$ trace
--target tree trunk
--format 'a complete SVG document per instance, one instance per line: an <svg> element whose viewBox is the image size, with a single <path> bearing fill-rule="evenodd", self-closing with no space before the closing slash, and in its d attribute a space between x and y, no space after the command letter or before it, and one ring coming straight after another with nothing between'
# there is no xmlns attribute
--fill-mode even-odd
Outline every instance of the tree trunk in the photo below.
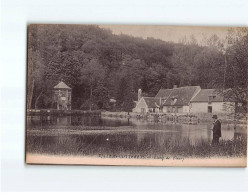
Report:
<svg viewBox="0 0 248 195"><path fill-rule="evenodd" d="M35 109L37 109L37 104L40 97L43 92L43 90L42 90L36 99L35 104Z"/></svg>
<svg viewBox="0 0 248 195"><path fill-rule="evenodd" d="M30 87L32 88L30 90L28 85L28 87L29 91L28 89L28 93L27 96L28 94L27 101L27 109L31 109L32 103L33 94L34 84L35 80L34 79Z"/></svg>
<svg viewBox="0 0 248 195"><path fill-rule="evenodd" d="M90 88L90 112L92 109L92 85Z"/></svg>

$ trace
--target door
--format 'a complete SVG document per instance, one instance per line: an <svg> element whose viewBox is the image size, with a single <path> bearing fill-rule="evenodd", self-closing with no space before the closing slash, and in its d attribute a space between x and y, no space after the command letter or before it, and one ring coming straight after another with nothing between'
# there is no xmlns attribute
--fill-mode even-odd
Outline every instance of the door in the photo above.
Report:
<svg viewBox="0 0 248 195"><path fill-rule="evenodd" d="M208 113L212 113L212 106L208 106Z"/></svg>

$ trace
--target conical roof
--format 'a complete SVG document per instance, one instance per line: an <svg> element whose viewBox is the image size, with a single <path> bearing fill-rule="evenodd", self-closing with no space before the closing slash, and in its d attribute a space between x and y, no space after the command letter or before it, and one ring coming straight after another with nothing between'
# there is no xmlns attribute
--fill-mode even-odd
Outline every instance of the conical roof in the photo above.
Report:
<svg viewBox="0 0 248 195"><path fill-rule="evenodd" d="M61 81L55 86L53 87L56 89L72 89L70 87L66 85L63 81Z"/></svg>

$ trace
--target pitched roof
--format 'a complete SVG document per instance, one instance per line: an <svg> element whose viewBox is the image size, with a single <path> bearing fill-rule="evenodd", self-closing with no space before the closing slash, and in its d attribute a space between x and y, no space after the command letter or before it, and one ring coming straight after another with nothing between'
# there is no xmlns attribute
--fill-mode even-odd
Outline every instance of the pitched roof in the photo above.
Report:
<svg viewBox="0 0 248 195"><path fill-rule="evenodd" d="M61 81L55 86L54 87L54 88L59 89L72 89L70 87L66 85L63 81Z"/></svg>
<svg viewBox="0 0 248 195"><path fill-rule="evenodd" d="M164 103L163 105L168 106L173 105L177 106L181 106L188 105L194 94L196 93L197 89L200 89L200 86L188 86L186 87L181 87L172 89L172 91L167 99ZM172 100L176 100L173 103L172 105Z"/></svg>
<svg viewBox="0 0 248 195"><path fill-rule="evenodd" d="M209 100L209 96L214 96L216 97L212 99L212 102L221 102L223 101L223 97L217 93L215 89L203 89L190 101L193 102L208 102Z"/></svg>
<svg viewBox="0 0 248 195"><path fill-rule="evenodd" d="M166 99L168 98L172 91L172 89L160 89L156 96L155 97L155 98L159 98Z"/></svg>
<svg viewBox="0 0 248 195"><path fill-rule="evenodd" d="M149 108L153 108L160 107L160 98L148 97L143 97L148 107Z"/></svg>

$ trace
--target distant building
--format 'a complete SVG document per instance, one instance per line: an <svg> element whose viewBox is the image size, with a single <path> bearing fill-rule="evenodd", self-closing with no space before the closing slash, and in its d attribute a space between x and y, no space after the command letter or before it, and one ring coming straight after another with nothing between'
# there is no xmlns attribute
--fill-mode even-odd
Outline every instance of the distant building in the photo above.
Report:
<svg viewBox="0 0 248 195"><path fill-rule="evenodd" d="M160 112L161 106L161 98L147 97L141 97L141 99L136 103L136 107L133 110L133 112L140 113L146 113L151 112L156 113Z"/></svg>
<svg viewBox="0 0 248 195"><path fill-rule="evenodd" d="M116 107L116 99L113 97L109 99L109 107L110 105L109 110L114 111L115 111Z"/></svg>
<svg viewBox="0 0 248 195"><path fill-rule="evenodd" d="M213 89L202 89L191 101L191 103L190 108L191 106L190 112L195 113L227 113L234 112L235 108L235 102L228 101L223 98L224 97L220 95Z"/></svg>
<svg viewBox="0 0 248 195"><path fill-rule="evenodd" d="M53 92L53 108L59 110L71 110L71 93L72 89L63 82L61 80L55 87L54 85Z"/></svg>
<svg viewBox="0 0 248 195"><path fill-rule="evenodd" d="M152 112L159 113L157 112L164 113L228 113L235 112L236 103L232 101L225 99L220 95L216 93L215 89L201 89L200 86L192 86L180 87L174 86L173 89L160 89L155 97L141 97L139 101L136 102L136 106L133 110L133 112L142 113Z"/></svg>
<svg viewBox="0 0 248 195"><path fill-rule="evenodd" d="M186 113L190 112L190 100L201 90L200 86L192 86L176 88L178 87L174 85L173 89L160 89L156 96L154 97L143 97L136 103L136 107L133 110L133 112L143 113L152 112L159 113L157 112L164 113Z"/></svg>
<svg viewBox="0 0 248 195"><path fill-rule="evenodd" d="M188 86L184 87L178 87L180 88L174 87L171 91L171 92L168 96L163 102L162 107L163 105L163 113L188 113L191 111L190 108L190 102L193 97L201 90L200 86Z"/></svg>

